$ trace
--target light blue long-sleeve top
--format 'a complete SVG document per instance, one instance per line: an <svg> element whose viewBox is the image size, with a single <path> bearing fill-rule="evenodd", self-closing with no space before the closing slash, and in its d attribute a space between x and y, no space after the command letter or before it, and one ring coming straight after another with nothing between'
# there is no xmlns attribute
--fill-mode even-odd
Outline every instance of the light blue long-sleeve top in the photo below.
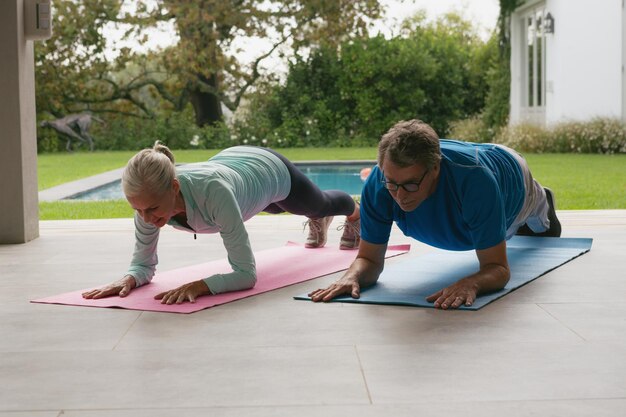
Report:
<svg viewBox="0 0 626 417"><path fill-rule="evenodd" d="M180 182L180 188L185 204L188 228L171 219L167 223L177 229L195 233L220 233L228 254L228 260L232 268L231 272L216 274L203 279L213 294L252 288L256 281L255 261L244 222L260 212L272 203L284 200L289 194L291 187L290 175L284 163L275 155L262 148L239 146L226 149L205 162L189 164L177 167L177 177ZM144 221L136 212L134 217L136 242L133 257L127 274L134 277L138 286L148 284L154 275L158 261L157 252L159 228Z"/></svg>

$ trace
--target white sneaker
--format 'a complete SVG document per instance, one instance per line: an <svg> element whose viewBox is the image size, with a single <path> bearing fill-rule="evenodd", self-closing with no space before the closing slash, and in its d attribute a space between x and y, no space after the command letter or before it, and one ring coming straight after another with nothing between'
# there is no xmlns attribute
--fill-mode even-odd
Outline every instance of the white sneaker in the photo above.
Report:
<svg viewBox="0 0 626 417"><path fill-rule="evenodd" d="M360 241L360 218L352 222L346 219L343 225L339 226L337 230L343 230L340 242L340 249L345 250L354 249L359 247Z"/></svg>
<svg viewBox="0 0 626 417"><path fill-rule="evenodd" d="M318 248L322 247L326 244L327 238L327 232L332 221L334 217L332 216L327 216L327 217L316 219L309 219L304 225L309 227L309 234L306 241L305 246L307 248Z"/></svg>

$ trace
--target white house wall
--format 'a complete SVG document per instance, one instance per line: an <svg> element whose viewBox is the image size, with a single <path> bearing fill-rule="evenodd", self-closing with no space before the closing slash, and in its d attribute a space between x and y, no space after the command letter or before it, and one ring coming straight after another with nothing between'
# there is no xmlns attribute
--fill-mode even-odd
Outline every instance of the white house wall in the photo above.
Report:
<svg viewBox="0 0 626 417"><path fill-rule="evenodd" d="M587 120L597 116L622 118L622 0L547 0L545 1L529 1L514 14L511 21L512 46L511 67L512 72L511 95L511 123L518 123L524 120L526 114L522 105L523 72L522 67L522 41L521 15L532 5L545 4L546 11L553 15L555 29L553 34L546 35L546 87L545 124L551 124L567 120Z"/></svg>

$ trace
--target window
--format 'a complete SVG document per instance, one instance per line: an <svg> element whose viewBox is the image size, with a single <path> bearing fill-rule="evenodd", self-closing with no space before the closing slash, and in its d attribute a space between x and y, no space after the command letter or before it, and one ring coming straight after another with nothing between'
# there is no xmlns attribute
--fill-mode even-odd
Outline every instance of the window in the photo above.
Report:
<svg viewBox="0 0 626 417"><path fill-rule="evenodd" d="M546 89L545 76L546 49L545 44L545 33L543 28L545 15L545 8L542 7L533 9L524 15L522 27L524 31L524 44L522 49L523 59L522 59L524 71L523 107L538 110L545 106L545 93Z"/></svg>

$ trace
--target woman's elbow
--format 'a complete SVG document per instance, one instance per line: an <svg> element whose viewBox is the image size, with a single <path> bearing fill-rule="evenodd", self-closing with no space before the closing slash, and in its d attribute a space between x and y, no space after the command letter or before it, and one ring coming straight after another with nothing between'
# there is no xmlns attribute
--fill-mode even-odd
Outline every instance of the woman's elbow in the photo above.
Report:
<svg viewBox="0 0 626 417"><path fill-rule="evenodd" d="M244 287L241 289L251 289L255 287L257 280L256 272L254 270L253 272L246 274L246 276L242 283L243 283Z"/></svg>

